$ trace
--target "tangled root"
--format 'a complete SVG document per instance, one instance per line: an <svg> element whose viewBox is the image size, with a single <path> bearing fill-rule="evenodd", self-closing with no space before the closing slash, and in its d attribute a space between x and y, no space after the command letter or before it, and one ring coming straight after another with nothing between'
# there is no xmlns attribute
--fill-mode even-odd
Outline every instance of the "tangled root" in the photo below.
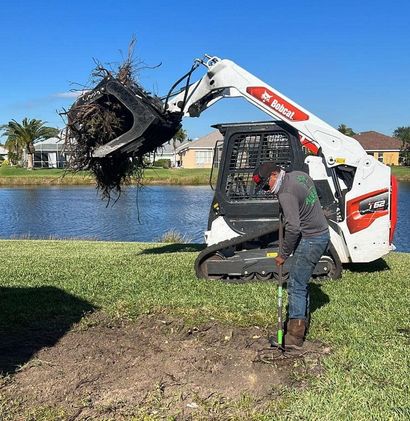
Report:
<svg viewBox="0 0 410 421"><path fill-rule="evenodd" d="M117 200L121 193L123 186L128 184L135 179L138 185L142 183L145 153L155 151L159 141L165 142L173 136L180 126L180 117L165 115L162 102L158 97L152 96L142 88L137 81L135 68L135 64L132 58L133 46L133 41L130 46L127 60L115 71L111 71L98 63L91 76L94 86L105 79L116 79L134 95L141 99L159 115L164 118L164 130L162 126L152 129L149 135L157 140L150 145L149 138L144 146L136 151L118 151L104 157L94 157L93 153L97 148L106 144L131 129L133 122L133 118L129 111L116 97L109 95L102 95L96 101L88 103L77 100L67 112L62 113L66 118L65 150L69 157L68 162L68 171L77 171L86 170L91 171L95 178L97 187L100 191L103 199L110 201L114 192Z"/></svg>

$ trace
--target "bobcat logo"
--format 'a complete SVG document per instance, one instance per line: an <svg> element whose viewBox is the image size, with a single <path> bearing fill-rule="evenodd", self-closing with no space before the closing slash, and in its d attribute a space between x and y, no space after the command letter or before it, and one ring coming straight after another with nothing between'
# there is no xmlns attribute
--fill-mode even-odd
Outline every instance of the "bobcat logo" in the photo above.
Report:
<svg viewBox="0 0 410 421"><path fill-rule="evenodd" d="M269 95L266 90L261 96L262 101L265 103L265 102L269 102L272 97L272 95Z"/></svg>

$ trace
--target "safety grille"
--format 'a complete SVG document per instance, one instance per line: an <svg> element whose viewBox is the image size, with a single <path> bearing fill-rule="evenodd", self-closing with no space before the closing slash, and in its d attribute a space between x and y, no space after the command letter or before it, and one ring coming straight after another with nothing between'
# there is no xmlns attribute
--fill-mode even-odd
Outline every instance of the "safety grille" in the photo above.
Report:
<svg viewBox="0 0 410 421"><path fill-rule="evenodd" d="M291 149L289 136L284 130L272 133L238 134L230 141L233 141L226 180L225 191L226 199L233 202L252 199L259 200L271 200L274 195L261 191L255 192L255 185L252 179L254 169L261 163L267 161L274 162L286 169L291 163Z"/></svg>

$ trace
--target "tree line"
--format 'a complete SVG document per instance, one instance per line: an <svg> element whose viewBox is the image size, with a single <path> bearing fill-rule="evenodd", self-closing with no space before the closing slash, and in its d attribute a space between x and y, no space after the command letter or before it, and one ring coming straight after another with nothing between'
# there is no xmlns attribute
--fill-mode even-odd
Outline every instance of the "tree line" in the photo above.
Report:
<svg viewBox="0 0 410 421"><path fill-rule="evenodd" d="M57 128L47 126L45 122L41 120L24 118L20 123L13 119L6 124L0 125L0 136L5 137L5 141L4 145L8 152L8 159L13 166L23 162L27 169L33 169L34 163L35 143L54 137L58 137L60 132ZM394 130L393 136L402 141L402 151L403 161L406 165L410 165L410 126L402 126ZM184 129L180 129L172 141L174 152L176 149L177 143L181 143L187 139L187 135ZM340 124L337 129L342 133L348 136L353 136L356 134L353 129L344 124Z"/></svg>
<svg viewBox="0 0 410 421"><path fill-rule="evenodd" d="M24 118L21 123L13 119L6 124L0 125L0 136L5 138L4 145L8 152L8 160L12 166L22 164L28 169L33 169L34 165L35 143L54 137L60 137L60 130L46 125L47 123L41 120ZM187 134L185 130L181 127L171 141L175 152L178 144L184 142L187 138Z"/></svg>

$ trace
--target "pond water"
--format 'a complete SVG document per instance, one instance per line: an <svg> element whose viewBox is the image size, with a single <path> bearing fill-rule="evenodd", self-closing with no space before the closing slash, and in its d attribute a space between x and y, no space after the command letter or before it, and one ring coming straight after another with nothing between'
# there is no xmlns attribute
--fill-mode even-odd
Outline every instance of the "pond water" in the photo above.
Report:
<svg viewBox="0 0 410 421"><path fill-rule="evenodd" d="M115 204L107 206L107 202L102 200L94 187L86 186L61 187L0 188L0 236L4 238L20 237L25 236L46 238L50 237L91 239L117 241L143 241L148 242L158 240L166 231L175 230L194 242L203 242L203 232L206 227L209 208L213 193L209 187L173 186L147 186L140 190L131 187L126 190Z"/></svg>
<svg viewBox="0 0 410 421"><path fill-rule="evenodd" d="M89 186L45 187L29 186L31 187L0 187L0 238L72 238L117 241L140 241L147 242L159 240L164 233L170 230L175 230L185 236L186 241L203 243L203 232L207 226L208 213L213 194L209 186L148 186L137 192L136 188L129 188L121 197L114 206L106 206L106 202L101 201L95 188ZM399 251L410 252L410 221L408 209L410 205L410 183L401 182L399 186L399 217L395 235L394 243Z"/></svg>
<svg viewBox="0 0 410 421"><path fill-rule="evenodd" d="M399 182L398 203L398 220L393 241L393 242L397 248L397 251L410 252L410 211L409 213L410 205L410 182Z"/></svg>

